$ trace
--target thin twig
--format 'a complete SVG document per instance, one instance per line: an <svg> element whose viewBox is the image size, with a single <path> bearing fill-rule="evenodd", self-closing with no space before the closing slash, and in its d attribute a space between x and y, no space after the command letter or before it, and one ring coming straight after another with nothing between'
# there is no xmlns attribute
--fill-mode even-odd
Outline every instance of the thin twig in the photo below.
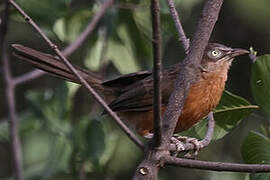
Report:
<svg viewBox="0 0 270 180"><path fill-rule="evenodd" d="M14 81L15 85L19 85L25 83L29 81L31 81L37 78L42 76L43 75L47 73L44 71L42 71L37 69L26 73L14 78Z"/></svg>
<svg viewBox="0 0 270 180"><path fill-rule="evenodd" d="M153 146L157 147L160 145L161 123L161 98L162 100L161 93L161 89L160 85L162 73L161 70L162 66L161 57L161 42L160 21L160 9L159 0L152 0L151 2L152 22L153 36L152 34L153 39L152 43L153 49L153 58L154 64L153 73L154 85L153 83L154 90L153 103L154 101L153 109L154 109L153 113L154 123L154 141L155 145Z"/></svg>
<svg viewBox="0 0 270 180"><path fill-rule="evenodd" d="M12 153L14 161L14 169L15 179L18 180L22 180L23 178L23 170L22 163L21 148L20 141L18 133L18 120L16 110L16 104L14 92L14 84L11 75L8 57L7 52L6 35L8 23L9 15L9 5L7 0L5 3L5 8L4 13L2 17L2 22L0 28L0 46L1 58L3 61L3 72L6 85L6 95L8 107L9 121L9 130L10 134L11 144Z"/></svg>
<svg viewBox="0 0 270 180"><path fill-rule="evenodd" d="M210 112L208 115L207 120L208 118L208 125L207 132L203 140L200 141L200 143L202 146L202 148L208 146L212 139L214 131L215 124L214 115L213 117L213 112Z"/></svg>
<svg viewBox="0 0 270 180"><path fill-rule="evenodd" d="M173 1L174 0L167 0L171 15L173 19L178 33L179 39L182 43L186 54L188 54L189 46L190 46L190 42L188 38L186 36L181 23L178 13L175 7L175 5Z"/></svg>
<svg viewBox="0 0 270 180"><path fill-rule="evenodd" d="M265 172L270 172L270 165L256 164L250 164L230 163L214 162L206 161L194 160L188 159L178 158L170 156L167 156L163 159L166 164L176 166L188 168L208 170L217 171L221 171L240 172L248 172L252 173Z"/></svg>
<svg viewBox="0 0 270 180"><path fill-rule="evenodd" d="M104 2L100 8L100 9L93 17L90 22L86 27L84 31L77 37L75 41L74 41L62 51L64 56L66 56L66 57L73 53L76 49L80 47L82 44L87 38L87 37L91 35L93 31L96 27L98 23L105 14L107 9L111 7L113 4L114 0L108 0ZM46 72L38 70L34 70L32 71L27 73L19 76L14 79L17 86L18 85L19 85L29 81L37 78L45 74L46 74Z"/></svg>
<svg viewBox="0 0 270 180"><path fill-rule="evenodd" d="M82 85L86 87L86 88L96 100L107 112L115 121L119 126L127 135L139 148L143 149L144 145L136 136L120 119L115 112L113 112L110 108L104 101L96 92L77 71L69 62L63 55L56 45L51 42L50 40L42 31L38 26L13 0L9 0L9 1L15 9L16 8L29 24L39 33L49 46L53 49L56 54L60 59L78 79L81 83Z"/></svg>

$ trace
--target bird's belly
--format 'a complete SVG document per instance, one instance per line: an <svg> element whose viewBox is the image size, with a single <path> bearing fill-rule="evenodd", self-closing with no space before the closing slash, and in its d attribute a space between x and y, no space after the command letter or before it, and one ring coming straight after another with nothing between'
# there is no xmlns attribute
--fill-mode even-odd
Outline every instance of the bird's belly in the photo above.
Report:
<svg viewBox="0 0 270 180"><path fill-rule="evenodd" d="M200 83L198 83L190 88L187 98L185 102L184 107L176 125L175 132L180 132L188 129L192 127L208 114L211 111L217 106L221 98L223 90L224 90L225 82L223 79L218 79L218 81L208 81L204 80Z"/></svg>
<svg viewBox="0 0 270 180"><path fill-rule="evenodd" d="M192 127L203 118L211 111L214 109L219 102L222 95L223 89L224 89L225 81L218 81L212 82L203 80L201 83L196 83L196 85L191 86L181 114L179 118L175 129L175 133L183 131L188 129ZM144 136L150 133L152 133L153 129L153 112L151 109L150 111L126 112L122 112L118 114L126 121L128 126L136 130L140 135ZM166 111L166 106L162 106L162 114Z"/></svg>

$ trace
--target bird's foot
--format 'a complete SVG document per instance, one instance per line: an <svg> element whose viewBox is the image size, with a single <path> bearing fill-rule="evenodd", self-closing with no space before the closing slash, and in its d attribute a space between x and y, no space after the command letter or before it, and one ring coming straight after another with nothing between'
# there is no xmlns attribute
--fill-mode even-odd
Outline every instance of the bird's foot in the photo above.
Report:
<svg viewBox="0 0 270 180"><path fill-rule="evenodd" d="M203 147L202 143L197 139L196 138L192 138L184 136L174 136L171 138L171 142L176 145L176 151L172 154L175 156L180 152L185 151L185 144L186 144L190 143L194 145L194 153L187 152L184 156L184 157L189 158L193 158L198 155L199 150Z"/></svg>

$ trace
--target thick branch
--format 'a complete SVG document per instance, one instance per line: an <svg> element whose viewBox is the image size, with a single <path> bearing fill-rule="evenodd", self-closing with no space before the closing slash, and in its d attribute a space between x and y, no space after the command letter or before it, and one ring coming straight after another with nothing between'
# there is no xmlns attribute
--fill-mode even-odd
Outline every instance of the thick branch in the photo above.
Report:
<svg viewBox="0 0 270 180"><path fill-rule="evenodd" d="M153 106L154 112L153 110L154 126L154 137L153 141L154 142L150 141L148 147L145 152L146 152L144 160L140 164L137 168L134 175L133 180L141 180L145 179L150 180L154 180L158 179L158 173L159 167L158 163L156 156L158 152L154 149L157 148L161 145L161 129L162 125L161 118L161 90L160 83L162 74L161 73L161 44L160 21L160 9L159 0L151 0L152 27L153 33L152 38L153 36L153 40L152 44L153 48L154 66L153 71L154 85L153 83L154 89L154 95L153 100L154 104Z"/></svg>
<svg viewBox="0 0 270 180"><path fill-rule="evenodd" d="M174 0L167 0L171 15L173 19L178 33L179 39L182 43L186 54L188 54L188 51L190 43L188 38L186 36L181 23L178 13L175 7L175 5L173 1Z"/></svg>
<svg viewBox="0 0 270 180"><path fill-rule="evenodd" d="M0 27L0 46L1 58L3 61L3 70L4 78L6 85L6 95L8 108L9 122L9 130L10 134L11 144L12 153L14 161L14 169L15 179L18 180L22 180L23 175L22 160L21 151L20 140L18 134L18 126L17 124L18 120L16 112L16 104L14 94L14 86L10 71L10 69L8 61L7 51L6 36L7 29L9 16L9 5L7 0L5 3L5 8L4 13L2 17L2 23Z"/></svg>
<svg viewBox="0 0 270 180"><path fill-rule="evenodd" d="M180 73L173 92L170 97L168 105L165 113L163 119L164 121L162 131L163 129L162 138L162 142L164 148L169 146L170 142L170 138L173 134L177 121L183 108L184 102L188 91L190 86L195 79L201 74L200 67L200 62L202 58L205 49L216 21L217 21L218 16L223 0L207 0L203 9L202 15L199 21L198 26L190 47L189 53L183 61L181 66L183 66Z"/></svg>
<svg viewBox="0 0 270 180"><path fill-rule="evenodd" d="M104 16L108 8L110 8L113 4L114 0L108 0L104 2L100 8L100 9L93 17L90 22L86 27L84 31L77 37L75 41L74 41L62 51L63 55L67 57L68 56L73 53L76 49L80 47L87 38L87 37L91 35L93 31L96 27L98 23ZM14 79L16 84L21 84L37 78L45 74L46 74L46 72L38 70L34 70L32 71L19 76Z"/></svg>
<svg viewBox="0 0 270 180"><path fill-rule="evenodd" d="M167 156L163 159L166 164L176 166L188 168L208 170L217 171L221 171L240 172L248 172L252 173L265 172L270 172L270 165L254 164L246 164L232 163L212 162L206 161L194 160L178 158L170 156Z"/></svg>
<svg viewBox="0 0 270 180"><path fill-rule="evenodd" d="M129 129L120 119L115 112L113 112L110 108L105 102L95 91L77 71L69 62L63 55L56 45L51 42L49 38L45 35L35 22L12 0L9 0L13 7L15 7L30 25L39 33L49 46L53 49L56 54L60 59L70 70L79 80L83 86L87 87L86 88L96 100L108 113L115 121L119 126L127 135L138 147L142 149L144 148L144 144L137 138L133 132L129 130Z"/></svg>

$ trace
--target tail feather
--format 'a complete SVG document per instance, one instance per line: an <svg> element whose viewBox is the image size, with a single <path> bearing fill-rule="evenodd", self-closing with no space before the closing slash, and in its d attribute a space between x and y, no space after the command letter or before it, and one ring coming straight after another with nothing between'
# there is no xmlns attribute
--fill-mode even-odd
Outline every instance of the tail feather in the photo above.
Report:
<svg viewBox="0 0 270 180"><path fill-rule="evenodd" d="M80 82L78 78L69 70L65 64L60 61L55 57L49 54L43 53L33 49L17 44L13 44L12 47L14 47L16 51L14 55L20 59L25 61L40 69L45 71L56 76L67 80L73 82L80 84ZM76 66L74 66L81 76L86 79L86 81L92 85L101 87L102 79L99 75L93 72L89 71L86 70Z"/></svg>

